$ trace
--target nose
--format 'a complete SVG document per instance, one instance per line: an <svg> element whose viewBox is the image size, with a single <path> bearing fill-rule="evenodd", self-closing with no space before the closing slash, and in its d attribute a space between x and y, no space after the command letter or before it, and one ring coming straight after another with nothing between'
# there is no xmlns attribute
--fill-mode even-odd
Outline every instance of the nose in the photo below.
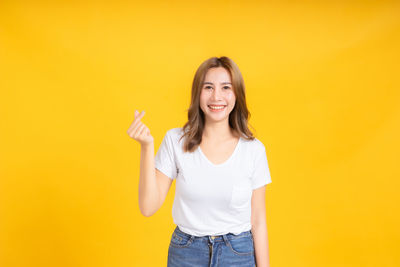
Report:
<svg viewBox="0 0 400 267"><path fill-rule="evenodd" d="M220 92L221 88L220 90L217 86L215 90L214 89L212 95L212 99L213 101L221 99L220 94Z"/></svg>

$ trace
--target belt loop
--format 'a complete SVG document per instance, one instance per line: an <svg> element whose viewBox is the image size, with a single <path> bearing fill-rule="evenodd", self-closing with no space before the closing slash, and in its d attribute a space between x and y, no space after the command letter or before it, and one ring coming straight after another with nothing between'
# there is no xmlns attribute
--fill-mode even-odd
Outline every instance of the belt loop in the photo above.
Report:
<svg viewBox="0 0 400 267"><path fill-rule="evenodd" d="M229 241L227 237L227 234L226 234L222 235L222 236L227 247L228 246L229 248L230 244Z"/></svg>

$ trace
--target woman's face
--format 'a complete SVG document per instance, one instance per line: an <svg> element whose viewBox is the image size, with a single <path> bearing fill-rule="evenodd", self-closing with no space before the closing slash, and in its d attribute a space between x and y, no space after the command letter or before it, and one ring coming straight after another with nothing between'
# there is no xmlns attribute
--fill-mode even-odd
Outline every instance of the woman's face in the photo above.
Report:
<svg viewBox="0 0 400 267"><path fill-rule="evenodd" d="M225 68L221 67L215 67L208 70L203 83L200 96L200 107L205 115L206 121L211 122L221 121L229 118L229 114L233 109L235 105L236 99L232 86L231 82L231 78L229 72Z"/></svg>

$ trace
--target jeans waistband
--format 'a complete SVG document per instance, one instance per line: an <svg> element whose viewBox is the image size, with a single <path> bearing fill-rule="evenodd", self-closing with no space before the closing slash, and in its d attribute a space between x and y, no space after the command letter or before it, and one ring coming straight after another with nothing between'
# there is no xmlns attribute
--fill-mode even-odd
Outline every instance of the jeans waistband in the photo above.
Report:
<svg viewBox="0 0 400 267"><path fill-rule="evenodd" d="M228 239L233 239L247 237L252 235L252 234L251 230L246 231L239 233L241 234L236 235L232 233L228 233L223 235L214 235L198 236L194 236L186 233L180 230L178 226L177 225L174 231L177 235L180 235L185 236L189 238L204 239L211 239L214 241L222 241L224 240L224 236Z"/></svg>

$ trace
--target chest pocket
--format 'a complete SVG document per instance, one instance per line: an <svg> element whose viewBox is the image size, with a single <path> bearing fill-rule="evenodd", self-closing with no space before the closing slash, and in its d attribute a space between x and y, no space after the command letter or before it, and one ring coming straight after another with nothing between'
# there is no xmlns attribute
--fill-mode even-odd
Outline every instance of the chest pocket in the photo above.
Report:
<svg viewBox="0 0 400 267"><path fill-rule="evenodd" d="M241 181L234 184L232 189L230 203L230 207L234 209L244 209L248 208L251 202L252 190L250 182L248 179L246 179Z"/></svg>

